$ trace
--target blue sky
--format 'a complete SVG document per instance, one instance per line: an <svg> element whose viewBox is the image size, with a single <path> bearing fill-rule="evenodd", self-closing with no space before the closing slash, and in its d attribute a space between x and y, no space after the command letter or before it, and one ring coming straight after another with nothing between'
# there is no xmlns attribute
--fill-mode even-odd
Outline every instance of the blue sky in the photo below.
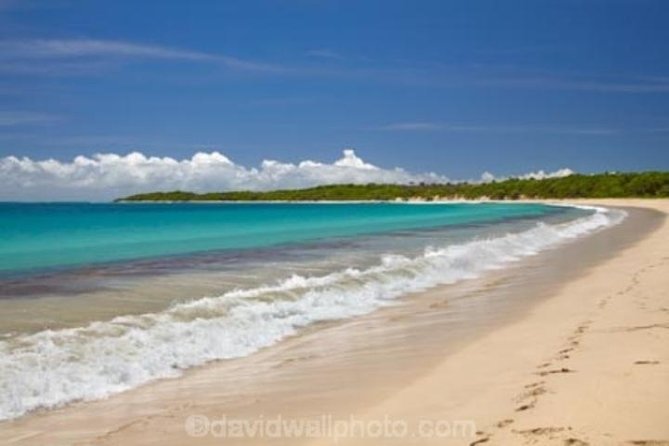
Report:
<svg viewBox="0 0 669 446"><path fill-rule="evenodd" d="M218 151L242 166L257 166L264 158L292 162L309 159L333 163L347 146L367 161L383 167L400 166L412 172L433 172L453 178L477 178L484 170L503 175L568 167L578 171L669 169L669 2L659 0L375 1L313 0L162 2L0 0L0 155L67 161L80 154L141 152L147 155L189 158L197 151Z"/></svg>

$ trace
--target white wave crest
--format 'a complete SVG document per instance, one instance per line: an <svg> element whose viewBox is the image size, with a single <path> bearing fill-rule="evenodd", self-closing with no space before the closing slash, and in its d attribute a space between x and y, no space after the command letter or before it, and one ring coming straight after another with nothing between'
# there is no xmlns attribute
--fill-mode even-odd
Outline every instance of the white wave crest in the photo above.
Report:
<svg viewBox="0 0 669 446"><path fill-rule="evenodd" d="M539 224L531 229L494 238L477 240L455 245L427 249L423 255L413 258L397 255L384 255L379 265L363 270L351 268L319 277L293 276L275 285L233 291L217 297L208 297L175 305L163 312L121 317L75 329L49 330L0 342L0 419L12 419L35 409L57 407L72 401L97 399L135 387L154 379L178 376L182 370L214 360L245 356L297 333L300 328L321 321L329 321L365 314L392 303L397 297L434 286L477 277L482 273L583 235L619 223L625 216L625 212L590 207L592 215L558 225Z"/></svg>

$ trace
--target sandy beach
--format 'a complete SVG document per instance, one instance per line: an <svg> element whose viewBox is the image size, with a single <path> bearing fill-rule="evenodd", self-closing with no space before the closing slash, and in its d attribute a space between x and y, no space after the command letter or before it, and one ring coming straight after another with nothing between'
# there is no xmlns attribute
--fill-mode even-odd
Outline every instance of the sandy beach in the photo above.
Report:
<svg viewBox="0 0 669 446"><path fill-rule="evenodd" d="M597 445L620 444L653 445L669 444L669 408L666 401L669 396L669 280L666 273L669 260L668 227L665 221L662 226L637 243L568 284L517 322L499 329L467 346L411 385L372 408L369 413L397 413L409 416L429 410L439 411L444 419L476 419L478 428L476 439L470 442L453 440L453 444L549 444ZM669 205L666 201L610 200L598 204L648 207L667 213ZM440 444L426 440L424 444Z"/></svg>
<svg viewBox="0 0 669 446"><path fill-rule="evenodd" d="M325 323L249 357L215 363L187 371L182 378L160 381L99 401L73 404L60 409L35 413L0 425L0 443L15 445L253 444L430 445L522 444L575 445L669 445L669 238L669 200L569 200L580 203L628 208L630 215L623 224L476 279L433 289L404 299L403 304L343 322ZM290 436L265 426L307 420L320 432ZM234 427L249 421L262 425L263 435L236 432Z"/></svg>

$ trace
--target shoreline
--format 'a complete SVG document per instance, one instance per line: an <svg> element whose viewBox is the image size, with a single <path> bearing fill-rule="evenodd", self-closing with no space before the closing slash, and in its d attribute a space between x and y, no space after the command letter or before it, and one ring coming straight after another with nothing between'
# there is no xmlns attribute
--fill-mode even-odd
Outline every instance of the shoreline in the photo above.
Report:
<svg viewBox="0 0 669 446"><path fill-rule="evenodd" d="M461 414L476 401L485 408L468 412L477 416L477 425L485 434L478 439L505 438L505 429L488 428L488 412L497 405L497 412L505 412L508 401L503 395L508 382L496 379L489 369L506 365L502 372L515 377L526 374L517 367L528 358L516 358L507 344L496 350L489 346L489 337L514 336L521 341L529 334L535 339L546 336L536 330L551 321L552 313L537 326L536 316L556 301L563 304L560 308L569 317L580 317L582 309L564 308L564 289L595 280L592 275L612 262L619 261L664 230L666 236L666 221L661 228L645 235L643 240L617 254L615 258L593 266L593 271L557 287L552 295L539 302L526 302L511 311L515 316L499 321L464 328L473 332L466 342L454 342L449 352L425 340L431 333L425 327L432 329L440 325L411 319L434 318L440 305L452 305L454 288L459 288L464 297L479 291L472 283L436 288L425 293L430 295L428 311L414 311L415 299L401 310L392 309L344 323L335 323L315 329L247 358L211 364L188 372L176 380L156 382L98 402L76 404L53 411L35 413L11 422L0 424L0 438L12 444L69 444L75 437L87 444L171 444L178 444L188 440L183 431L184 416L199 411L212 414L227 412L226 408L234 407L240 416L252 416L260 411L287 411L282 403L294 401L293 416L302 417L314 411L325 400L336 413L355 413L359 416L373 419L382 413L410 419L421 414L453 418L459 401ZM318 355L323 342L338 340L363 349L366 355L377 355L376 361L392 368L394 362L386 344L383 350L354 344L347 330L357 333L371 322L383 337L393 333L389 320L419 332L414 339L404 331L396 340L400 342L410 339L427 344L423 352L410 355L411 342L396 346L421 366L411 367L407 373L375 369L368 364L357 364L361 357L344 349L339 351L333 347L334 359L323 362ZM344 375L358 368L363 375L377 374L386 385L375 385L374 389L363 389L369 377L360 376L359 390L367 395L352 401L350 392L355 390L356 381L346 381L347 391L335 393L317 385L318 380L310 379L316 372L334 374L333 367ZM248 389L270 388L272 400L255 401L253 392L228 395L220 387L241 386L242 381ZM494 280L508 280L503 273L494 273L478 281L478 285L489 286L493 295L504 295ZM615 202L565 200L569 203L632 206L648 206L647 201L619 200ZM455 395L446 402L437 390L449 389L453 383L470 389L471 395ZM102 422L90 423L91 409L108 411ZM500 444L519 444L518 440L532 440L534 434L508 434L514 439ZM537 356L553 345L552 339L546 339L530 356ZM189 440L198 444L220 444L221 439L207 437ZM238 373L257 368L265 371L249 378L241 378ZM669 209L666 201L656 200L653 206L666 213ZM296 375L305 381L297 388L302 394L294 396ZM471 439L453 439L453 444L467 444L479 440ZM562 432L557 427L545 431L558 438ZM534 330L523 327L523 336L519 336L519 326L533 324ZM455 370L464 363L469 373ZM667 247L664 243L655 242L657 250ZM232 374L237 370L238 376L221 377L221 373ZM279 363L279 369L293 369L289 372L272 370ZM362 444L388 444L363 440ZM548 380L563 373L549 373ZM660 361L656 368L666 367L665 361ZM295 444L295 441L279 442L274 444ZM522 416L535 411L523 409ZM499 392L495 398L490 398L490 392ZM255 444L248 439L242 444ZM513 427L521 424L514 419ZM442 297L448 290L448 300ZM476 333L481 328L488 333ZM550 391L542 388L541 395ZM415 444L433 444L428 441Z"/></svg>
<svg viewBox="0 0 669 446"><path fill-rule="evenodd" d="M656 202L666 201L666 198L604 198L600 199L588 198L572 198L536 199L530 198L508 199L491 199L487 198L475 199L458 199L442 198L430 200L416 198L405 200L401 199L383 200L185 200L181 201L159 200L122 200L107 202L96 202L92 204L236 204L350 204L417 204L421 205L440 204L470 204L493 203L505 204L514 203L535 203L547 205L567 205L572 202L577 203L599 203L610 201Z"/></svg>
<svg viewBox="0 0 669 446"><path fill-rule="evenodd" d="M454 407L443 408L442 416L457 414L476 414L479 431L472 442L454 440L452 444L537 444L610 445L617 444L660 445L669 444L668 415L669 377L669 297L665 294L669 287L666 273L669 263L668 222L669 202L657 201L652 207L666 214L662 226L609 260L597 265L583 276L566 284L547 300L533 308L528 315L469 345L408 387L369 410L367 414L402 412L411 415L435 401L434 390L444 383L457 382L465 384ZM628 200L609 201L587 200L584 204L647 206L647 202ZM466 378L459 367L474 364L481 367L469 367Z"/></svg>

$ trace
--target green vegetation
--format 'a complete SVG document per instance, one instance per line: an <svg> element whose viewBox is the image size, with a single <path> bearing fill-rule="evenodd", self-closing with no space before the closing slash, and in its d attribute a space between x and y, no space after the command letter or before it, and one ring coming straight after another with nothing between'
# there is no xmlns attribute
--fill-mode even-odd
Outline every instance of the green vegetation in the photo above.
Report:
<svg viewBox="0 0 669 446"><path fill-rule="evenodd" d="M577 174L566 177L537 180L531 179L509 179L502 181L486 183L414 184L408 185L384 184L357 185L349 184L322 186L306 189L259 192L247 191L208 193L200 194L180 191L147 193L130 196L116 201L311 201L319 201L420 199L431 200L438 198L452 198L475 199L486 197L494 199L546 198L550 199L573 198L618 198L629 197L652 198L669 198L669 172L644 172L640 173L609 173L590 175Z"/></svg>

